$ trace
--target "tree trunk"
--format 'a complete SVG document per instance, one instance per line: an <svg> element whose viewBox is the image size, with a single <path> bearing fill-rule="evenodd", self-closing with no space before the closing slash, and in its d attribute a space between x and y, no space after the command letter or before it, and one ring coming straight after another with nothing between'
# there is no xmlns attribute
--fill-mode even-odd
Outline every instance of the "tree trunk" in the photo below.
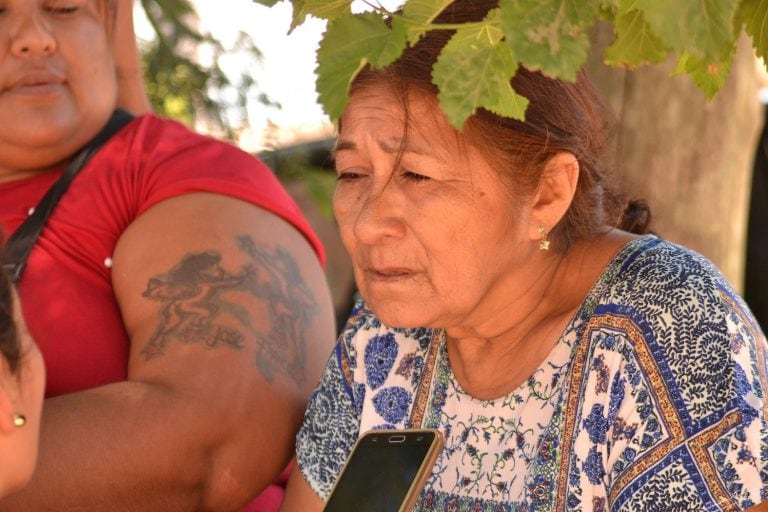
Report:
<svg viewBox="0 0 768 512"><path fill-rule="evenodd" d="M670 76L674 61L628 70L610 68L601 63L603 50L614 36L610 25L600 24L592 35L594 49L587 67L590 76L604 95L616 118L613 141L606 163L618 173L620 183L629 197L646 199L653 213L653 231L668 240L696 250L714 262L737 289L743 290L746 233L753 162L763 114L758 98L758 85L754 54L746 38L741 37L731 74L722 90L710 103L687 75Z"/></svg>

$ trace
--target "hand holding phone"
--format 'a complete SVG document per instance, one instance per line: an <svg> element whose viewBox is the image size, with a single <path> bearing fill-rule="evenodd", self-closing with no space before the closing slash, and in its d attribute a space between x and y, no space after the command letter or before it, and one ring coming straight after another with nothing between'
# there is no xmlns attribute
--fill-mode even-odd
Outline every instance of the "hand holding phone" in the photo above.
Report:
<svg viewBox="0 0 768 512"><path fill-rule="evenodd" d="M443 445L443 437L439 431L431 429L408 429L404 430L375 430L364 433L355 444L339 477L324 507L323 512L398 512L410 510L421 492Z"/></svg>

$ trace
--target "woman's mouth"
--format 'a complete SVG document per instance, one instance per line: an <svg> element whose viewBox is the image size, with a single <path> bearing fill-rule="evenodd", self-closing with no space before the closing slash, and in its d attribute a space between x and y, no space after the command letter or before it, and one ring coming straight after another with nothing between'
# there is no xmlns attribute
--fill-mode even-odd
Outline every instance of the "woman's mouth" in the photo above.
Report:
<svg viewBox="0 0 768 512"><path fill-rule="evenodd" d="M60 75L45 71L34 71L24 74L18 77L10 83L6 90L14 94L33 97L45 97L60 94L64 87L64 80Z"/></svg>
<svg viewBox="0 0 768 512"><path fill-rule="evenodd" d="M384 268L370 268L366 270L366 273L370 279L378 281L396 281L406 279L412 277L415 273L414 271L408 268L400 267L386 267Z"/></svg>

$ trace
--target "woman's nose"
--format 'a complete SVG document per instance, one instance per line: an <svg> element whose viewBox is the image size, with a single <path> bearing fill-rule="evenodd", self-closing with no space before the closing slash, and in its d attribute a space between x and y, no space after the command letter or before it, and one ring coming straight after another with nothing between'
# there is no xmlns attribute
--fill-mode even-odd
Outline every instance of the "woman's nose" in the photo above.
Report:
<svg viewBox="0 0 768 512"><path fill-rule="evenodd" d="M405 233L405 224L403 216L402 199L395 188L389 183L376 193L366 198L359 206L358 214L355 219L354 234L359 241L366 244L370 244L396 240Z"/></svg>
<svg viewBox="0 0 768 512"><path fill-rule="evenodd" d="M19 15L11 30L11 51L14 56L22 58L27 58L50 54L54 52L56 48L56 40L46 21L38 15L25 13Z"/></svg>

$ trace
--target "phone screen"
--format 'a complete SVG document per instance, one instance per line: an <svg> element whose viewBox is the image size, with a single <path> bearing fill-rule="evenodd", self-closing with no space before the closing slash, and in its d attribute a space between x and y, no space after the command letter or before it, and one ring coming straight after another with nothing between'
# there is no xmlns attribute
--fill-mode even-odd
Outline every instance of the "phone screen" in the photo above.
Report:
<svg viewBox="0 0 768 512"><path fill-rule="evenodd" d="M408 495L409 490L419 475L419 470L427 463L426 471L431 469L437 449L441 444L436 431L377 431L369 432L359 439L350 456L324 508L324 512L397 512Z"/></svg>

